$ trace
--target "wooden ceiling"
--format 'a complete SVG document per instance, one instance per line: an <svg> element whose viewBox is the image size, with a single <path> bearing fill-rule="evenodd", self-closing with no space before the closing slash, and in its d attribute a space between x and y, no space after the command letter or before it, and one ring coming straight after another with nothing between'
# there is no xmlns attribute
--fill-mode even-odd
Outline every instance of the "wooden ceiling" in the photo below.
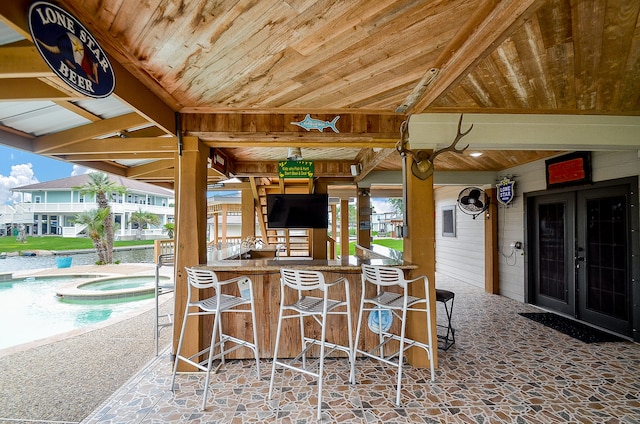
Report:
<svg viewBox="0 0 640 424"><path fill-rule="evenodd" d="M288 146L302 147L304 158L326 163L327 176L349 176L348 164L360 162L366 171L400 169L400 157L393 147L400 137L400 123L410 115L423 113L542 114L640 116L640 2L624 0L455 0L412 1L390 0L319 1L315 0L150 0L132 3L124 0L68 0L59 3L87 26L111 58L117 78L116 95L154 127L135 132L129 130L140 125L135 117L107 120L97 116L92 129L69 141L69 134L36 136L5 127L4 133L23 138L3 143L150 182L172 183L173 154L176 149L175 137L156 138L177 133L171 112L179 112L182 134L195 136L228 154L233 175L272 176L274 163L285 158ZM480 160L447 152L437 157L436 170L501 170L573 148L559 140L556 148L540 151L518 149L517 142L508 149L487 150ZM78 95L63 88L55 76L46 73L11 69L0 65L0 79L6 87L20 78L34 85L43 81L66 95L49 97L71 108ZM18 0L0 5L0 19L31 42L25 25L29 0ZM338 115L337 132L308 131L294 125L308 115L328 122ZM110 133L126 134L131 149L115 138L98 143L96 139ZM0 46L0 54L17 61L17 53L8 50L26 43ZM149 163L127 166L127 158L146 158ZM473 131L464 141L473 145ZM226 177L212 173L212 182Z"/></svg>

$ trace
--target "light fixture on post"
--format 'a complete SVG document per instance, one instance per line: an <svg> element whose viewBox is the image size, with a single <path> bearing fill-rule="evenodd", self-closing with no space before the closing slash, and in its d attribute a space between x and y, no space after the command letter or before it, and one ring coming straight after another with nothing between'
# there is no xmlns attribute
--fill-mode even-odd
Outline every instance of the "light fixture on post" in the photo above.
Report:
<svg viewBox="0 0 640 424"><path fill-rule="evenodd" d="M360 163L356 163L358 164L352 164L350 167L351 173L353 177L360 175L362 167Z"/></svg>
<svg viewBox="0 0 640 424"><path fill-rule="evenodd" d="M287 160L292 161L297 161L302 160L302 156L301 149L300 147L289 147L288 150L287 156Z"/></svg>

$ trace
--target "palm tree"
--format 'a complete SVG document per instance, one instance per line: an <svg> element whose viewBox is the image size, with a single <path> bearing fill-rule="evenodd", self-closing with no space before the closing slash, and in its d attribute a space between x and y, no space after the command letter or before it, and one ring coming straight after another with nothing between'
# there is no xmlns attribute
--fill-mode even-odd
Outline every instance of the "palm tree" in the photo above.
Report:
<svg viewBox="0 0 640 424"><path fill-rule="evenodd" d="M128 190L123 186L119 185L109 180L109 178L106 174L97 172L89 174L89 180L82 186L72 187L84 195L94 195L99 210L107 210L107 214L104 218L104 231L106 250L106 255L104 263L108 264L113 263L113 244L114 240L113 225L113 216L110 209L108 196L112 193L125 194Z"/></svg>
<svg viewBox="0 0 640 424"><path fill-rule="evenodd" d="M150 212L140 211L132 212L129 222L137 226L136 239L139 240L141 239L141 233L142 229L147 227L150 225L157 225L161 222L158 216Z"/></svg>
<svg viewBox="0 0 640 424"><path fill-rule="evenodd" d="M164 224L165 231L166 231L169 238L169 239L173 239L174 238L175 224L176 223L170 222Z"/></svg>
<svg viewBox="0 0 640 424"><path fill-rule="evenodd" d="M109 209L92 209L92 210L81 212L75 215L74 222L82 225L86 225L86 232L92 241L98 257L98 264L105 264L107 259L107 248L105 238L105 232L104 223L106 218L109 213Z"/></svg>

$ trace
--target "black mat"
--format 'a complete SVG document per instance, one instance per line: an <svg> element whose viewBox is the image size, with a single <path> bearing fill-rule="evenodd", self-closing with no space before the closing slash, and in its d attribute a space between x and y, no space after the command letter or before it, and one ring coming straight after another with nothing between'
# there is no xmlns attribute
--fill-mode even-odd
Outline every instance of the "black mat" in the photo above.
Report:
<svg viewBox="0 0 640 424"><path fill-rule="evenodd" d="M586 343L611 342L615 342L624 341L624 339L603 331L599 330L587 325L559 315L552 313L520 313L520 315L547 326Z"/></svg>

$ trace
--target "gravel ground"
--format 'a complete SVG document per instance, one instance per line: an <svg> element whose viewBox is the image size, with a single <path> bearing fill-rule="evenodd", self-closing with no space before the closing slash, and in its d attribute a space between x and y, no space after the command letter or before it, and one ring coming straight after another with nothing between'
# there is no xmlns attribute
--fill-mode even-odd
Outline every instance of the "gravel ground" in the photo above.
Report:
<svg viewBox="0 0 640 424"><path fill-rule="evenodd" d="M68 338L0 357L0 423L79 423L109 398L112 394L155 357L155 346L153 337L154 313L153 302L149 302L151 309L130 318ZM164 329L161 333L161 348L170 342L170 329ZM162 306L163 310L172 306L172 300L166 299Z"/></svg>

